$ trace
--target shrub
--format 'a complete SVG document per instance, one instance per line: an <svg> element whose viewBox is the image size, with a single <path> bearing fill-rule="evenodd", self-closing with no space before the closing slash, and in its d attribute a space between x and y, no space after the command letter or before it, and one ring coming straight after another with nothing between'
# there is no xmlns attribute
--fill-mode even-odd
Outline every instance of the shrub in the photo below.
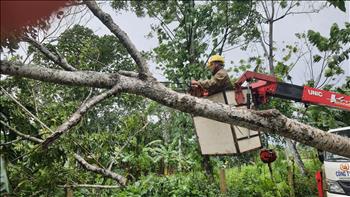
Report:
<svg viewBox="0 0 350 197"><path fill-rule="evenodd" d="M140 180L129 186L125 189L116 195L117 196L166 196L217 196L219 193L218 186L210 182L208 178L204 173L200 172L190 172L185 174L181 173L176 174L169 176L162 176L150 175L142 177Z"/></svg>

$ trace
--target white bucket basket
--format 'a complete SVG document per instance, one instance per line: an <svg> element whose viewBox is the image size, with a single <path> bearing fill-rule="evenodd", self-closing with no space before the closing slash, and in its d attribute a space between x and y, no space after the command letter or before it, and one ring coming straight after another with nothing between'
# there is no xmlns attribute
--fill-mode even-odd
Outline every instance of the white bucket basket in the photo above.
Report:
<svg viewBox="0 0 350 197"><path fill-rule="evenodd" d="M197 136L199 141L200 148L203 155L229 155L238 154L254 150L261 148L260 132L251 130L246 128L228 124L220 122L210 119L198 116L194 116L193 119ZM236 104L235 97L235 92L230 90L231 91L226 91L217 93L206 98L215 102L219 102L234 106Z"/></svg>

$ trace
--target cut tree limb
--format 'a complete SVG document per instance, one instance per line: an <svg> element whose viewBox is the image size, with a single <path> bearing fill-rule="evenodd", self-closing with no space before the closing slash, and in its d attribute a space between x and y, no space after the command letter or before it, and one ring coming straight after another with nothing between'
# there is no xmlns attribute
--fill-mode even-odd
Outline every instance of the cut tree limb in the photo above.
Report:
<svg viewBox="0 0 350 197"><path fill-rule="evenodd" d="M128 180L124 177L111 171L101 168L95 166L90 164L83 159L80 155L76 154L74 154L75 159L86 169L90 171L91 171L102 174L107 177L111 178L117 181L121 186L125 186L127 181Z"/></svg>
<svg viewBox="0 0 350 197"><path fill-rule="evenodd" d="M41 52L49 59L60 66L64 69L70 71L76 71L77 69L68 63L67 60L59 55L57 56L55 55L45 47L41 44L35 40L29 37L24 37L23 39L30 44L35 47Z"/></svg>
<svg viewBox="0 0 350 197"><path fill-rule="evenodd" d="M104 88L110 88L117 83L121 87L121 92L125 92L140 95L172 108L195 115L204 117L254 130L270 133L274 133L313 147L340 155L350 157L350 139L333 134L327 133L321 130L288 118L276 110L257 111L245 109L237 109L224 104L217 103L204 99L197 98L192 96L175 92L167 88L163 85L155 81L144 81L139 79L116 74L112 74L87 71L78 71L72 72L33 66L17 66L12 63L5 61L1 61L0 73L21 77L25 77L53 83Z"/></svg>

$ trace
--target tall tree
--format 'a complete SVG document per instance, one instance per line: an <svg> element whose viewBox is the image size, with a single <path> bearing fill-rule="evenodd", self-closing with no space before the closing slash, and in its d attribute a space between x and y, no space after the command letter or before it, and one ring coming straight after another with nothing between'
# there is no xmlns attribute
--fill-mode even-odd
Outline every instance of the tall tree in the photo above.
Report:
<svg viewBox="0 0 350 197"><path fill-rule="evenodd" d="M64 71L50 68L27 66L18 66L13 62L2 60L1 72L8 75L26 77L49 82L70 85L88 86L102 88L114 87L120 91L134 94L138 94L159 102L170 107L186 112L220 121L234 124L252 129L275 133L288 137L309 145L341 155L348 156L349 151L349 140L335 135L325 133L319 130L287 118L275 110L261 111L256 111L244 109L232 109L228 106L223 105L189 96L184 94L174 92L159 84L150 73L145 60L138 51L127 36L112 19L109 15L101 10L95 2L91 1L84 2L94 14L97 17L115 34L137 64L139 73L100 73L92 71ZM69 130L65 130L54 133L45 140L44 145L49 145ZM334 144L332 140L336 140L340 143ZM310 129L306 132L303 132L306 128Z"/></svg>
<svg viewBox="0 0 350 197"><path fill-rule="evenodd" d="M9 76L6 81L10 85L12 80L23 86L1 90L7 99L1 97L3 106L8 103L14 105L16 98L9 102L10 94L5 94L9 91L13 94L22 96L21 100L29 100L33 95L30 90L38 86L39 80L43 88L39 91L50 91L50 88L67 89L67 93L73 96L69 103L58 94L48 94L32 101L22 108L26 113L36 111L36 102L41 104L45 111L50 111L49 115L44 114L40 117L36 114L20 116L18 111L13 112L9 122L2 121L2 126L7 128L5 134L12 132L33 143L20 144L15 148L25 152L31 157L39 158L42 162L38 164L31 159L22 165L24 169L27 164L37 166L34 171L27 169L24 174L29 179L33 179L33 175L41 175L39 181L44 187L52 183L47 182L49 176L56 176L63 179L65 173L71 173L73 178L80 180L91 180L106 182L98 176L93 177L86 175L79 177L68 168L63 173L60 166L77 162L85 169L117 181L122 187L125 183L125 177L121 176L125 174L130 181L133 175L141 176L144 171L152 166L150 158L167 160L167 170L177 163L183 166L189 165L173 159L172 154L182 154L182 149L172 150L148 140L146 135L138 135L141 133L164 134L155 132L157 125L148 123L150 113L157 105L152 105L151 100L180 111L209 118L220 121L287 137L308 145L345 156L350 156L350 140L334 135L328 134L316 128L298 122L283 115L276 110L257 111L245 109L236 109L229 106L175 92L158 82L150 73L146 59L135 47L128 37L112 19L109 15L99 8L95 1L85 1L86 5L91 11L115 36L98 37L92 34L88 29L78 26L64 33L61 40L68 39L64 42L52 43L48 45L37 43L32 40L26 39L45 56L36 53L35 60L32 64L22 64L10 59L1 60L1 73ZM14 126L18 125L17 119L29 128L21 127L26 133L20 134ZM144 143L158 151L152 151L148 149L139 150L138 143ZM58 103L51 106L45 106L45 100ZM182 143L181 138L179 142L170 142L172 147ZM133 167L144 163L142 170ZM115 135L115 132L125 132L125 135ZM60 144L61 140L65 140L72 143ZM105 113L113 113L110 117L106 119ZM39 144L44 149L38 149L34 144ZM13 160L23 157L17 154ZM14 107L7 107L8 110L14 110ZM103 64L91 60L100 60ZM26 88L27 84L31 84L31 88ZM173 128L171 133L179 131ZM91 92L86 87L94 88ZM122 45L122 49L114 50ZM118 165L118 170L112 167ZM86 126L79 129L82 124ZM31 187L29 183L25 187ZM45 122L39 120L43 118Z"/></svg>

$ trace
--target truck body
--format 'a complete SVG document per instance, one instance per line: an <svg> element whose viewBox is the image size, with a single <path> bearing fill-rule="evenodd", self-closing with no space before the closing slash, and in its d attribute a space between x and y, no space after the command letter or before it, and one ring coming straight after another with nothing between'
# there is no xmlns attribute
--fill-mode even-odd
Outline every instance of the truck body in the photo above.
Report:
<svg viewBox="0 0 350 197"><path fill-rule="evenodd" d="M348 158L331 153L327 152L323 152L324 159L323 168L323 178L325 189L324 187L327 197L337 197L350 196L350 158ZM333 133L339 135L350 138L350 127L346 127L342 128L334 129L328 131L329 133Z"/></svg>

